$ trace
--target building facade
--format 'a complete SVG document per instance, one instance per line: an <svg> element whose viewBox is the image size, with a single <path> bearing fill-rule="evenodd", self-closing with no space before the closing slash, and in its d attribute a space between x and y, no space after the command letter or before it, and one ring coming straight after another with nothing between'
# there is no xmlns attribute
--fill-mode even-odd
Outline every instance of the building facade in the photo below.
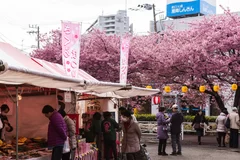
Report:
<svg viewBox="0 0 240 160"><path fill-rule="evenodd" d="M105 31L106 34L117 34L119 35L129 33L129 18L127 15L127 14L126 10L120 10L116 13L118 14L108 15L103 15L98 17L98 19L86 30L89 32L93 29L98 29L104 31Z"/></svg>

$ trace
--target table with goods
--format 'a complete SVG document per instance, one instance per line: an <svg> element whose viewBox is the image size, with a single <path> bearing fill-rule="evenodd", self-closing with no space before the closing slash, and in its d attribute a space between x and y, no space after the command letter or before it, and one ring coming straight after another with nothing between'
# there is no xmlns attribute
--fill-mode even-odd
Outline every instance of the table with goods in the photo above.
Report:
<svg viewBox="0 0 240 160"><path fill-rule="evenodd" d="M39 137L32 138L20 137L18 140L18 159L40 160L49 160L47 159L51 158L51 151L46 148L47 147L47 143L45 138ZM4 142L0 140L0 160L16 159L16 140L13 136L12 140L5 142Z"/></svg>

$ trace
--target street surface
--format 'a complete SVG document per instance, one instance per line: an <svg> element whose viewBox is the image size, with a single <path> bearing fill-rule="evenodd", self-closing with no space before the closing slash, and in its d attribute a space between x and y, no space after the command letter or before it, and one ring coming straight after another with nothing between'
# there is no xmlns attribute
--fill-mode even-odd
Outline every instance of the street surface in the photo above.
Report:
<svg viewBox="0 0 240 160"><path fill-rule="evenodd" d="M178 156L170 156L172 155L164 156L159 156L158 153L157 149L158 147L158 143L146 143L147 145L147 149L150 154L151 159L154 160L229 160L236 160L240 159L240 149L231 149L228 147L224 148L222 147L218 147L217 145L215 136L208 136L204 137L202 141L202 145L198 145L196 141L197 136L193 135L185 135L185 138L183 142L182 140L182 154L184 155ZM169 155L172 151L171 146L168 142L166 151Z"/></svg>

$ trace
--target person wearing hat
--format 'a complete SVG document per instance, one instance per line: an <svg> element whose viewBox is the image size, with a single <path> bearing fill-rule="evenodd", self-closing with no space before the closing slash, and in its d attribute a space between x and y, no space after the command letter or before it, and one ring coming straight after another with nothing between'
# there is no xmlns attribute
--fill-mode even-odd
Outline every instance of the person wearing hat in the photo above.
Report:
<svg viewBox="0 0 240 160"><path fill-rule="evenodd" d="M172 111L173 113L170 120L170 129L172 144L172 153L169 155L182 155L181 149L180 136L181 130L181 126L183 122L183 116L182 114L178 112L178 108L177 104L174 104L172 107ZM178 147L178 151L177 149Z"/></svg>
<svg viewBox="0 0 240 160"><path fill-rule="evenodd" d="M238 148L238 136L239 138L238 133L240 124L239 122L239 118L238 109L235 107L232 108L232 113L229 114L230 124L230 140L229 147L232 148Z"/></svg>

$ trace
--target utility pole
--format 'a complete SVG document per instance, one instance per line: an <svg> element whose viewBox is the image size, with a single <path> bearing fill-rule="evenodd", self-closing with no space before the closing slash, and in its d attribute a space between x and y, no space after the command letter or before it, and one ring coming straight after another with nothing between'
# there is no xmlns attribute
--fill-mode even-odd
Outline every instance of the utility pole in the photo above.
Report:
<svg viewBox="0 0 240 160"><path fill-rule="evenodd" d="M32 30L27 32L27 33L32 34L37 34L37 39L36 37L37 43L37 47L39 50L40 46L40 29L38 25L29 25L29 28L34 29L38 29L36 30Z"/></svg>
<svg viewBox="0 0 240 160"><path fill-rule="evenodd" d="M156 17L155 8L155 4L153 4L152 7L153 11L154 25L154 31L157 32L157 26Z"/></svg>

